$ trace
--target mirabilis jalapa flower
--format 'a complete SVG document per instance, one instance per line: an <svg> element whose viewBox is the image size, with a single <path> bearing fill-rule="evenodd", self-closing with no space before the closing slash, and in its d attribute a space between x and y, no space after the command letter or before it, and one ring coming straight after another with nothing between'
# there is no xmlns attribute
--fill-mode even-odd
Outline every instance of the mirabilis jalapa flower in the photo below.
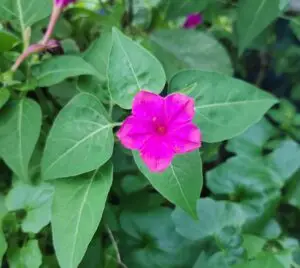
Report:
<svg viewBox="0 0 300 268"><path fill-rule="evenodd" d="M58 6L63 7L63 8L70 4L75 2L77 0L53 0L55 1L55 5Z"/></svg>
<svg viewBox="0 0 300 268"><path fill-rule="evenodd" d="M201 145L201 135L200 131L192 121L195 113L194 100L186 95L179 93L171 94L164 98L157 94L142 90L135 97L133 102L132 113L123 123L117 135L121 142L126 148L139 151L141 157L151 172L162 172L170 165L175 155L189 152L199 148Z"/></svg>
<svg viewBox="0 0 300 268"><path fill-rule="evenodd" d="M183 27L187 29L193 29L197 28L197 26L203 23L203 18L201 14L199 13L192 13L187 16L184 24Z"/></svg>

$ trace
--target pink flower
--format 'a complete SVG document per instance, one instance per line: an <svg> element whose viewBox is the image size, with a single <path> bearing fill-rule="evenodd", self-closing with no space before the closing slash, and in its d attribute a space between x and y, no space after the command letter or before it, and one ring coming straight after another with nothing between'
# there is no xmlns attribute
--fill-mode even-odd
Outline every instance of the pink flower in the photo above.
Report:
<svg viewBox="0 0 300 268"><path fill-rule="evenodd" d="M59 7L62 7L63 8L70 4L75 2L77 0L53 0L55 1L55 5Z"/></svg>
<svg viewBox="0 0 300 268"><path fill-rule="evenodd" d="M197 13L193 13L189 15L188 15L184 24L183 27L189 29L193 29L197 27L199 25L203 23L203 18L201 14Z"/></svg>
<svg viewBox="0 0 300 268"><path fill-rule="evenodd" d="M201 134L199 129L192 122L195 113L194 100L188 96L178 93L172 94L164 98L156 94L143 90L136 95L133 103L132 114L123 123L117 135L121 142L126 148L139 151L141 157L145 163L152 172L162 172L170 165L175 155L189 152L201 147Z"/></svg>

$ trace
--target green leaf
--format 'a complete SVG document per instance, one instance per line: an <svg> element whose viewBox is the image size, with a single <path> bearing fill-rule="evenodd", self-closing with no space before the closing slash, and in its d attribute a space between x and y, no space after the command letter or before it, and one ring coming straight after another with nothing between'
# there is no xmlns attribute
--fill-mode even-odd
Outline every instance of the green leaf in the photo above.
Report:
<svg viewBox="0 0 300 268"><path fill-rule="evenodd" d="M52 6L52 1L28 0L2 0L0 8L0 20L11 20L16 23L23 33L27 27L32 25L36 22L50 15Z"/></svg>
<svg viewBox="0 0 300 268"><path fill-rule="evenodd" d="M243 0L239 2L238 10L237 25L237 29L239 50L239 54L242 54L247 47L264 29L276 19L281 13L279 0Z"/></svg>
<svg viewBox="0 0 300 268"><path fill-rule="evenodd" d="M98 39L93 42L90 46L87 51L84 52L83 57L84 60L94 67L103 78L105 80L106 80L106 76L108 64L109 55L112 45L112 35L110 31L104 31Z"/></svg>
<svg viewBox="0 0 300 268"><path fill-rule="evenodd" d="M184 0L186 1L178 0L167 0L165 4L167 7L166 13L168 18L171 19L175 19L178 17L187 15L191 13L196 13L201 11L205 9L209 2L209 0L200 0L202 1L196 0Z"/></svg>
<svg viewBox="0 0 300 268"><path fill-rule="evenodd" d="M300 40L300 17L294 17L296 18L292 18L290 21L290 25L292 29L298 40Z"/></svg>
<svg viewBox="0 0 300 268"><path fill-rule="evenodd" d="M13 187L6 197L6 204L8 211L15 211L23 209L26 211L26 215L22 222L21 227L24 232L37 233L45 226L50 222L51 216L51 208L54 191L54 189L51 185L43 183L37 186L34 186L18 181Z"/></svg>
<svg viewBox="0 0 300 268"><path fill-rule="evenodd" d="M244 235L243 236L243 246L246 250L248 259L250 259L254 258L260 253L263 251L263 248L267 241L266 239L254 235L246 234Z"/></svg>
<svg viewBox="0 0 300 268"><path fill-rule="evenodd" d="M13 252L8 254L8 258L9 266L11 268L38 268L41 266L42 262L42 255L39 248L38 241L36 240L29 240L21 249L17 249Z"/></svg>
<svg viewBox="0 0 300 268"><path fill-rule="evenodd" d="M101 77L95 69L83 59L77 56L61 56L57 57L54 57L44 61L37 65L32 68L33 75L37 81L37 85L41 87L47 87L61 82L68 78L83 75L88 75L95 76L101 79Z"/></svg>
<svg viewBox="0 0 300 268"><path fill-rule="evenodd" d="M151 50L163 64L169 79L177 72L183 69L193 68L208 71L214 71L231 75L233 71L232 70L231 62L228 54L223 46L213 37L207 34L198 31L179 29L174 29L172 30L161 30L153 32L150 37L150 44Z"/></svg>
<svg viewBox="0 0 300 268"><path fill-rule="evenodd" d="M154 188L171 202L180 207L192 216L192 217L197 218L196 209L196 204L197 200L200 196L203 182L202 171L202 165L199 151L194 151L194 152L178 156L177 155L168 169L161 173L154 173L150 172L136 151L133 153L136 164L141 171L148 179Z"/></svg>
<svg viewBox="0 0 300 268"><path fill-rule="evenodd" d="M242 133L252 125L259 121L267 110L278 101L272 95L242 81L216 73L206 72L198 70L188 70L175 75L171 81L169 92L171 93L179 91L186 93L195 99L196 111L195 121L202 132L204 141L209 142L217 142L229 139Z"/></svg>
<svg viewBox="0 0 300 268"><path fill-rule="evenodd" d="M11 169L23 180L28 180L28 165L40 133L42 117L40 106L37 103L30 99L25 98L19 101L12 101L1 110L0 119L0 155Z"/></svg>
<svg viewBox="0 0 300 268"><path fill-rule="evenodd" d="M283 140L280 144L278 148L275 150L269 155L268 156L266 160L267 161L267 165L275 172L276 172L281 179L283 183L293 175L300 167L300 145L294 141L292 140Z"/></svg>
<svg viewBox="0 0 300 268"><path fill-rule="evenodd" d="M286 190L285 199L287 203L300 209L300 183L299 178L300 172L297 172L293 177L291 181L288 185Z"/></svg>
<svg viewBox="0 0 300 268"><path fill-rule="evenodd" d="M95 236L95 237L90 243L82 261L79 266L79 268L97 268L102 267L103 259L104 259L103 254L103 248L101 238L103 237L99 237Z"/></svg>
<svg viewBox="0 0 300 268"><path fill-rule="evenodd" d="M222 201L215 201L209 198L207 198L198 200L197 205L197 215L199 220L194 220L182 210L180 208L176 208L172 215L173 221L175 223L176 229L181 235L191 240L200 240L208 238L212 236L216 236L220 234L223 228L228 227L241 227L245 220L245 215L243 211L237 205L233 203Z"/></svg>
<svg viewBox="0 0 300 268"><path fill-rule="evenodd" d="M112 48L109 57L107 73L109 85L108 86L113 101L124 109L131 109L132 101L134 97L140 90L145 89L159 94L163 90L166 80L165 73L160 63L155 57L142 47L123 34L114 27L112 38Z"/></svg>
<svg viewBox="0 0 300 268"><path fill-rule="evenodd" d="M184 238L177 233L171 218L172 209L168 208L159 208L140 212L136 212L125 210L121 213L120 220L122 230L127 234L121 242L120 247L124 253L124 261L128 267L133 268L143 267L143 268L166 267L191 267L193 262L199 253L199 246Z"/></svg>
<svg viewBox="0 0 300 268"><path fill-rule="evenodd" d="M226 149L239 155L252 156L262 156L263 147L270 138L277 133L276 129L269 123L270 122L263 117L258 123L252 126L248 129L242 134L230 140L229 141L226 146Z"/></svg>
<svg viewBox="0 0 300 268"><path fill-rule="evenodd" d="M252 260L242 264L239 264L232 267L234 268L262 268L260 267L267 268L285 268L276 257L274 254L270 253L265 253L267 254L264 254L260 257L254 260Z"/></svg>
<svg viewBox="0 0 300 268"><path fill-rule="evenodd" d="M6 104L10 97L10 91L8 89L4 88L0 88L0 109Z"/></svg>
<svg viewBox="0 0 300 268"><path fill-rule="evenodd" d="M126 175L122 180L121 184L122 190L127 194L131 194L140 191L149 185L149 183L147 179L143 176L133 175Z"/></svg>
<svg viewBox="0 0 300 268"><path fill-rule="evenodd" d="M56 180L54 184L55 186L55 191L52 214L52 227L54 246L57 258L61 267L66 268L77 268L84 255L91 240L100 222L108 194L112 184L112 174L113 170L112 165L109 163L97 170L83 175L63 180Z"/></svg>
<svg viewBox="0 0 300 268"><path fill-rule="evenodd" d="M0 29L0 41L1 39L0 48L0 53L3 52L11 50L16 44L20 41L18 37L9 32ZM0 8L1 9L1 6ZM1 10L0 11L1 13Z"/></svg>
<svg viewBox="0 0 300 268"><path fill-rule="evenodd" d="M42 174L45 179L53 179L78 175L87 172L94 170L104 164L112 155L114 140L112 129L112 124L108 121L105 109L99 100L93 95L85 93L80 93L71 100L59 113L53 125L47 138L46 144L42 160Z"/></svg>

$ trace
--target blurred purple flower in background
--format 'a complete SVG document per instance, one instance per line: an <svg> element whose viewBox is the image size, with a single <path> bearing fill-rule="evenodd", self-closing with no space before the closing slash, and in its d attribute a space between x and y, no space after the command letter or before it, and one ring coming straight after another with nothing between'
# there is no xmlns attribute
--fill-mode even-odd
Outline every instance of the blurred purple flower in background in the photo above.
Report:
<svg viewBox="0 0 300 268"><path fill-rule="evenodd" d="M203 23L203 18L201 14L199 13L191 13L193 14L189 14L186 18L186 20L183 26L184 28L189 29L194 29L199 25Z"/></svg>
<svg viewBox="0 0 300 268"><path fill-rule="evenodd" d="M56 6L63 7L63 8L70 4L75 2L77 0L55 0L55 2Z"/></svg>

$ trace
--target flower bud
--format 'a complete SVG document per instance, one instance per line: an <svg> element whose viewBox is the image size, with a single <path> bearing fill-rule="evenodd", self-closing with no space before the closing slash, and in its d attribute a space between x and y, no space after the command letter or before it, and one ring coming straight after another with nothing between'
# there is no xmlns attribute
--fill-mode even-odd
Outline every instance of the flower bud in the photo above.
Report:
<svg viewBox="0 0 300 268"><path fill-rule="evenodd" d="M77 0L53 0L55 1L55 5L59 7L64 8L70 4L75 2Z"/></svg>

